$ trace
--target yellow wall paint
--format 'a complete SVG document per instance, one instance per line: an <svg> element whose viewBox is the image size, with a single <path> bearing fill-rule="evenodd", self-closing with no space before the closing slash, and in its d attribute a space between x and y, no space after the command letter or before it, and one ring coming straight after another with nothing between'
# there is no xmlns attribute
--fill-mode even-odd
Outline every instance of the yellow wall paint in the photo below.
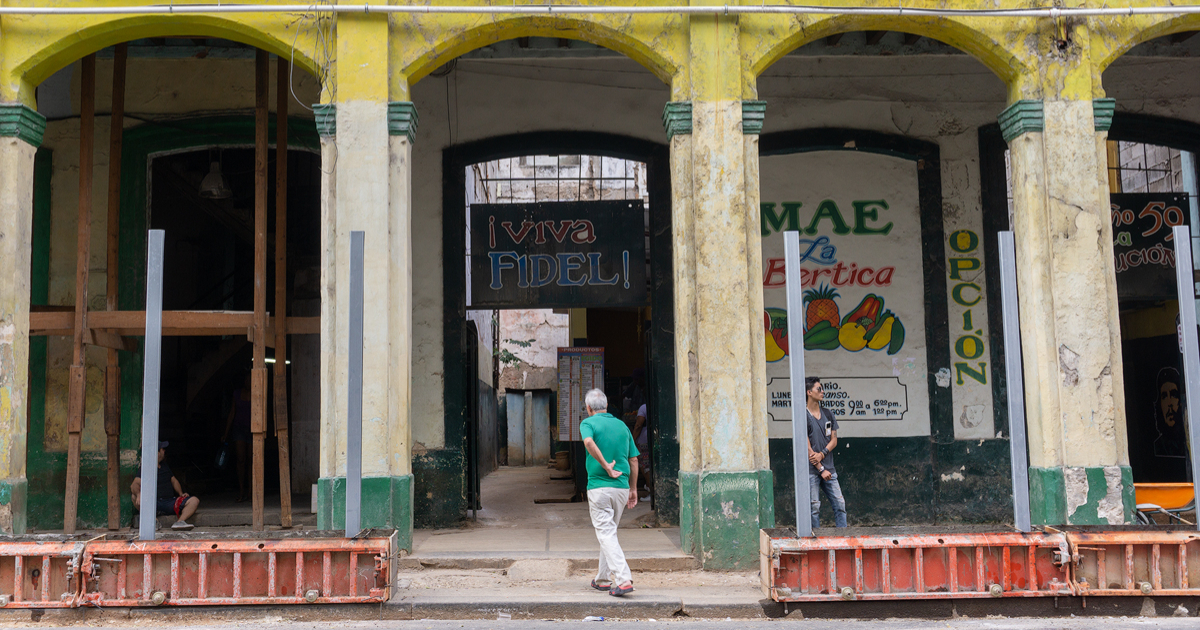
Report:
<svg viewBox="0 0 1200 630"><path fill-rule="evenodd" d="M383 14L370 15L350 14L339 17L337 24L337 47L338 71L333 88L336 102L365 101L385 103L388 99L388 42L389 36L387 16Z"/></svg>
<svg viewBox="0 0 1200 630"><path fill-rule="evenodd" d="M756 77L778 59L798 47L831 34L861 30L892 30L922 35L950 44L977 58L1010 86L1010 98L1089 99L1105 94L1098 78L1108 65L1134 45L1154 37L1200 28L1200 16L1121 16L1058 20L1029 18L785 15L705 16L657 15L558 15L496 16L461 14L341 14L335 21L354 45L343 46L338 99L408 100L408 87L454 57L496 41L529 36L564 37L606 46L639 62L673 88L673 99L721 100L756 97ZM89 53L126 40L164 36L208 36L232 39L291 57L308 72L319 75L319 62L335 44L318 32L316 15L311 13L248 13L219 15L3 16L0 20L0 101L33 104L32 89L52 73ZM1023 7L1017 0L917 0L904 6L968 9ZM569 4L654 6L687 4L681 0L575 0ZM4 5L71 6L73 0L5 0ZM159 4L154 0L95 0L92 5ZM433 4L492 5L488 0L435 0ZM896 6L892 0L855 0L854 6ZM1080 0L1071 6L1107 6L1099 0ZM838 6L836 0L803 0L807 4ZM1054 42L1069 33L1069 44L1062 50ZM1150 6L1155 0L1133 0L1132 6ZM265 4L286 4L290 0L258 0ZM718 0L692 0L692 4L725 3ZM728 76L728 69L738 73L736 81ZM338 74L330 59L329 75Z"/></svg>

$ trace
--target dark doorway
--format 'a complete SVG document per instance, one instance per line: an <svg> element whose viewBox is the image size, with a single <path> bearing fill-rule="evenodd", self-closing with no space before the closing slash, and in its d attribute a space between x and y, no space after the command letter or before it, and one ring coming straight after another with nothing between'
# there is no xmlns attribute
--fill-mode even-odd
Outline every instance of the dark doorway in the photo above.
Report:
<svg viewBox="0 0 1200 630"><path fill-rule="evenodd" d="M643 163L648 211L644 226L630 226L646 230L648 300L645 307L602 310L584 304L557 312L586 310L586 327L564 335L561 345L598 344L591 337L611 338L619 372L609 368L605 388L612 406L622 404L622 384L630 383L634 367L645 367L646 401L652 420L649 432L654 445L654 470L665 482L655 487L654 499L658 522L669 524L678 520L678 451L675 423L673 312L668 154L667 146L614 135L585 133L536 133L496 138L447 149L443 159L443 195L445 364L446 448L465 443L470 437L472 404L467 401L476 393L472 367L463 368L471 359L467 319L471 310L466 279L466 212L473 195L467 168L498 159L530 160L530 166L537 166L540 159L552 159L557 166L578 156L595 156ZM468 502L479 481L464 478L464 499ZM414 515L420 527L423 507L418 496ZM521 182L506 189L510 195L521 186L540 186ZM570 200L586 200L577 191L565 193ZM552 450L568 450L571 443L552 444ZM567 190L561 182L555 182L556 190ZM466 504L458 512L466 517Z"/></svg>
<svg viewBox="0 0 1200 630"><path fill-rule="evenodd" d="M212 311L253 311L254 256L254 149L230 147L195 150L153 157L150 166L150 227L166 231L163 310ZM203 512L210 524L246 525L230 514L214 520L214 512L225 509L250 516L249 501L234 507L239 492L236 461L224 468L217 467L216 457L224 442L235 439L225 431L236 391L242 387L251 366L252 346L245 334L222 336L172 336L163 338L160 436L171 443L167 453L174 471L189 492L205 498ZM290 316L319 316L320 155L297 149L288 153L288 295ZM318 431L291 431L292 476L298 516L307 514L309 488L304 479L316 479ZM302 388L307 396L319 390L318 375L319 348L305 337L292 336L288 354L290 393ZM274 311L275 153L269 152L267 311ZM264 484L268 498L279 490L278 448L269 419L265 451ZM290 410L294 426L308 412L318 413L319 406L293 404ZM268 391L268 419L272 418L273 393ZM267 498L268 513L279 501ZM267 348L268 363L273 362L273 349ZM220 185L212 174L219 173Z"/></svg>

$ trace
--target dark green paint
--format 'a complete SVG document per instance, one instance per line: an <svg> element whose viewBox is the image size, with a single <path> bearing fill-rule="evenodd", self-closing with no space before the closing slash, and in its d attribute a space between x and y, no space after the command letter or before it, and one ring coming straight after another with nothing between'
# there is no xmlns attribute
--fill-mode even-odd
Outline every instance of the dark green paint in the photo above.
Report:
<svg viewBox="0 0 1200 630"><path fill-rule="evenodd" d="M46 125L46 118L36 111L23 104L10 104L0 104L0 136L9 137L16 137L36 148L42 144Z"/></svg>
<svg viewBox="0 0 1200 630"><path fill-rule="evenodd" d="M921 524L980 523L1011 521L1012 513L1007 440L961 441L939 444L926 437L904 438L841 438L835 455L840 485L847 503L848 521L851 526L877 526ZM796 522L794 482L790 439L770 440L770 454L775 480L775 502L778 526L794 527ZM833 515L826 498L822 495L820 520L823 526L832 526Z"/></svg>
<svg viewBox="0 0 1200 630"><path fill-rule="evenodd" d="M1060 525L1067 523L1065 493L1065 485L1063 472L1062 468L1051 468L1029 467L1030 505L1031 521L1032 525Z"/></svg>
<svg viewBox="0 0 1200 630"><path fill-rule="evenodd" d="M8 479L0 482L0 513L6 513L12 520L9 528L0 528L0 533L18 535L25 534L27 530L27 508L28 484L25 478Z"/></svg>
<svg viewBox="0 0 1200 630"><path fill-rule="evenodd" d="M701 539L698 522L699 504L699 473L684 471L679 471L678 476L679 500L679 522L682 550L686 553L694 556L698 555L698 549Z"/></svg>
<svg viewBox="0 0 1200 630"><path fill-rule="evenodd" d="M428 450L420 454L414 453L412 463L415 481L413 500L413 519L417 528L443 528L457 526L465 516L468 507L467 494L466 463L461 448L457 450L446 449Z"/></svg>
<svg viewBox="0 0 1200 630"><path fill-rule="evenodd" d="M746 570L758 565L758 538L760 529L774 527L773 497L771 493L772 475L770 470L748 472L681 472L679 476L681 492L680 502L681 538L684 550L698 558L706 570Z"/></svg>
<svg viewBox="0 0 1200 630"><path fill-rule="evenodd" d="M145 291L146 235L149 217L148 180L150 155L227 145L254 145L254 118L250 116L221 116L145 124L125 130L123 139L119 239L119 309L124 310L144 310ZM33 337L30 341L30 406L27 457L28 477L40 480L28 495L28 524L33 529L62 529L66 477L66 453L45 451L46 337ZM49 274L49 152L39 152L35 165L33 304L45 303ZM103 452L84 452L81 459L78 525L87 528L107 526L107 460ZM142 352L131 353L119 352L121 372L121 450L140 448L143 375ZM318 150L319 144L313 120L294 118L289 120L289 147L298 150ZM129 492L121 491L121 523L132 522L132 506ZM137 471L137 465L122 465L120 489L128 488ZM45 190L40 194L39 174L44 172ZM269 137L274 137L274 119L269 120Z"/></svg>
<svg viewBox="0 0 1200 630"><path fill-rule="evenodd" d="M360 525L362 529L372 528L393 529L397 532L399 547L411 552L413 523L412 500L414 479L412 475L399 476L367 477L361 478L361 492ZM346 477L318 479L318 530L340 530L345 528Z"/></svg>

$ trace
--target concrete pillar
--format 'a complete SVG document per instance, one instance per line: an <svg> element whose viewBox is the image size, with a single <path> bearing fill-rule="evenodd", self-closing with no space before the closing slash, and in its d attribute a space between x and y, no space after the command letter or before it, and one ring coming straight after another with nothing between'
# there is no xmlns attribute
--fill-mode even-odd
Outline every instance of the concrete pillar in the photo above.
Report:
<svg viewBox="0 0 1200 630"><path fill-rule="evenodd" d="M743 134L742 76L738 54L737 20L705 16L691 17L690 75L676 78L675 94L692 100L668 103L663 119L671 140L674 258L676 279L675 318L678 407L677 416L680 440L680 524L684 548L710 569L750 568L756 564L758 529L773 526L773 487L768 456L764 406L765 392L761 321L760 238L757 226L757 140Z"/></svg>
<svg viewBox="0 0 1200 630"><path fill-rule="evenodd" d="M385 15L340 15L337 42L338 69L336 100L320 110L325 179L323 195L322 352L322 441L321 478L318 483L318 527L325 530L344 527L346 452L345 437L349 300L349 241L351 231L365 231L362 468L362 527L391 527L399 530L401 547L411 548L412 512L412 483L409 441L409 389L411 320L410 201L411 134L417 121L410 103L388 104L388 21Z"/></svg>
<svg viewBox="0 0 1200 630"><path fill-rule="evenodd" d="M0 104L0 534L25 534L27 524L26 434L28 402L29 318L33 201L34 161L36 149L41 143L46 119L23 104Z"/></svg>
<svg viewBox="0 0 1200 630"><path fill-rule="evenodd" d="M1101 116L1096 116L1090 64L1069 58L1047 54L1048 63L1036 71L1043 74L1026 80L1038 83L1037 99L1016 100L1000 116L1001 127L1010 148L1014 216L1029 445L1031 510L1033 524L1119 524L1132 522L1133 492L1125 423L1119 319L1107 185L1105 142L1112 103L1099 100ZM1070 34L1086 60L1088 36L1082 25Z"/></svg>

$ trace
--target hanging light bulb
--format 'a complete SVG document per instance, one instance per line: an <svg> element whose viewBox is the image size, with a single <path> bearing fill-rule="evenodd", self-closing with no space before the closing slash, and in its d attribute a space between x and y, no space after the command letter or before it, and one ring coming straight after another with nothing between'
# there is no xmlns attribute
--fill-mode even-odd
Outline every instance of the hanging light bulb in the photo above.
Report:
<svg viewBox="0 0 1200 630"><path fill-rule="evenodd" d="M210 167L210 172L205 176L200 185L199 192L200 197L212 199L227 199L233 194L221 172L220 162L216 161L212 161Z"/></svg>

